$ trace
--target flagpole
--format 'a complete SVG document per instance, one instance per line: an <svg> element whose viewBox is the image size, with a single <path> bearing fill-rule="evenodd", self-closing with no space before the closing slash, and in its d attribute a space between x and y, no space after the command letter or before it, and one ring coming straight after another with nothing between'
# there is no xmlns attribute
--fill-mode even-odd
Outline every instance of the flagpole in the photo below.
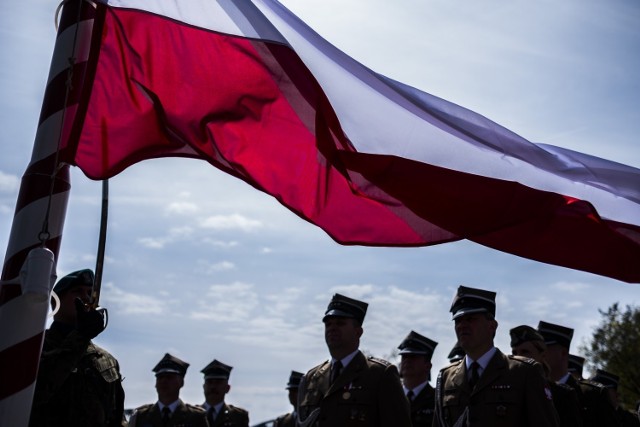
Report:
<svg viewBox="0 0 640 427"><path fill-rule="evenodd" d="M0 394L0 426L27 427L28 425L49 304L50 292L56 277L56 267L70 189L69 165L59 162L59 144L70 137L76 117L90 49L96 6L85 0L65 1L57 35L31 159L22 179L0 280Z"/></svg>

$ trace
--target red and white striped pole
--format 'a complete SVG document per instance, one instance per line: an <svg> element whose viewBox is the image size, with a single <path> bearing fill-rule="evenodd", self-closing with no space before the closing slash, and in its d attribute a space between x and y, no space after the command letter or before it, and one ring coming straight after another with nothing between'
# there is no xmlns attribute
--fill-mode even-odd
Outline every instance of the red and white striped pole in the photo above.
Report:
<svg viewBox="0 0 640 427"><path fill-rule="evenodd" d="M96 8L87 0L65 1L58 31L31 160L22 178L0 282L0 426L24 427L28 425L49 304L50 291L55 280L55 264L58 257L70 189L69 166L60 162L58 149L61 142L70 138L79 108L87 68Z"/></svg>

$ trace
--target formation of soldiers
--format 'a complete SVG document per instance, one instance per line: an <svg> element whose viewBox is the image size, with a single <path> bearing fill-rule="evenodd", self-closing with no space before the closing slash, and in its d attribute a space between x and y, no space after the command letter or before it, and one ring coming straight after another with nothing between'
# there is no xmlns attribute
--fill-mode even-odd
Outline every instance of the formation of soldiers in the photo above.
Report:
<svg viewBox="0 0 640 427"><path fill-rule="evenodd" d="M544 427L548 426L613 427L640 426L639 417L618 405L618 376L599 369L591 380L582 378L583 358L568 353L574 329L541 320L536 328L522 324L510 330L510 354L505 354L493 344L497 329L495 292L459 286L450 309L458 342L448 355L450 365L440 370L435 385L431 385L432 356L438 343L412 330L398 346L400 360L399 367L385 360L365 355L359 348L368 303L335 293L324 314L325 340L331 358L304 373L292 371L286 387L293 410L273 420L273 427L333 427L350 426L393 427L452 427L475 426ZM54 288L60 297L60 309L51 328L47 331L32 413L30 426L50 426L213 427L249 427L249 411L225 402L232 367L217 360L202 368L204 403L193 406L180 400L180 393L189 364L167 352L154 368L157 401L138 407L127 422L123 411L124 397L117 360L90 341L106 327L101 313L82 304L89 296L92 271L83 270L66 276ZM83 412L59 411L77 399L87 406Z"/></svg>

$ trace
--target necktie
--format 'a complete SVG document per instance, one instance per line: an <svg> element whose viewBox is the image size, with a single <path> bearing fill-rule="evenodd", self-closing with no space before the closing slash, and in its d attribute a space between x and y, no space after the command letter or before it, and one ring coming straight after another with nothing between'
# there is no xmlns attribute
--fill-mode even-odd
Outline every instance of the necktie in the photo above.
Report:
<svg viewBox="0 0 640 427"><path fill-rule="evenodd" d="M412 402L414 398L415 394L414 394L413 390L409 390L407 394L407 397L410 402Z"/></svg>
<svg viewBox="0 0 640 427"><path fill-rule="evenodd" d="M216 412L215 408L211 406L207 411L207 418L210 426L214 426L213 425L215 418Z"/></svg>
<svg viewBox="0 0 640 427"><path fill-rule="evenodd" d="M162 421L164 426L168 426L170 417L171 415L171 411L169 407L165 406L162 410Z"/></svg>
<svg viewBox="0 0 640 427"><path fill-rule="evenodd" d="M340 374L343 367L341 362L339 361L335 361L332 367L331 376L331 383L332 385Z"/></svg>
<svg viewBox="0 0 640 427"><path fill-rule="evenodd" d="M469 384L471 389L473 389L478 381L479 377L479 369L480 365L475 361L471 363L470 368Z"/></svg>

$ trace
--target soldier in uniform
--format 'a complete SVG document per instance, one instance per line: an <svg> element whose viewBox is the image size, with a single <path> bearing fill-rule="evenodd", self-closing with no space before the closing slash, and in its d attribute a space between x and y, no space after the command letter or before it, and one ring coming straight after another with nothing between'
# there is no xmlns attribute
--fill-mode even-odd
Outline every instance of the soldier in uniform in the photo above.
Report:
<svg viewBox="0 0 640 427"><path fill-rule="evenodd" d="M583 357L577 355L569 354L568 359L568 372L577 380L583 380L583 369L585 361Z"/></svg>
<svg viewBox="0 0 640 427"><path fill-rule="evenodd" d="M397 369L394 365L384 360L372 357L366 357L359 349L360 339L363 333L362 324L369 304L336 293L331 300L323 318L325 329L325 339L331 358L308 371L301 381L298 400L298 425L302 427L344 427L349 426L372 427L411 427L409 404L404 394Z"/></svg>
<svg viewBox="0 0 640 427"><path fill-rule="evenodd" d="M167 353L153 369L156 377L156 388L158 399L156 403L144 405L136 409L129 421L129 427L209 427L206 418L206 412L200 407L184 403L179 396L180 390L184 385L184 379L189 363Z"/></svg>
<svg viewBox="0 0 640 427"><path fill-rule="evenodd" d="M305 374L292 370L286 387L288 394L289 401L294 408L292 412L281 416L276 419L273 427L296 427L297 407L298 391L301 379Z"/></svg>
<svg viewBox="0 0 640 427"><path fill-rule="evenodd" d="M614 408L605 389L601 384L588 380L576 380L568 371L568 358L570 345L573 335L573 329L551 323L540 321L537 330L543 336L547 348L546 359L550 369L550 379L558 383L567 385L576 390L581 409L583 423L584 427L606 427L615 426L614 415Z"/></svg>
<svg viewBox="0 0 640 427"><path fill-rule="evenodd" d="M217 360L214 360L201 370L204 375L204 382L203 386L205 401L202 407L206 411L208 421L211 427L249 427L249 413L245 409L224 403L225 396L231 389L229 382L232 367Z"/></svg>
<svg viewBox="0 0 640 427"><path fill-rule="evenodd" d="M398 347L401 358L400 367L400 375L405 393L410 403L412 427L432 427L435 401L435 392L429 383L432 365L431 361L434 350L438 343L412 330Z"/></svg>
<svg viewBox="0 0 640 427"><path fill-rule="evenodd" d="M525 325L521 325L510 330L512 354L517 356L528 357L542 364L547 375L547 385L551 391L554 405L557 412L560 426L565 427L582 427L582 416L577 395L574 389L564 384L559 384L549 379L548 375L549 369L546 359L546 346L544 342L544 338L532 327Z"/></svg>
<svg viewBox="0 0 640 427"><path fill-rule="evenodd" d="M495 292L461 286L457 290L450 310L455 324L455 332L459 343L466 353L465 358L441 370L436 385L436 413L434 419L434 426L442 427L446 426L537 427L558 426L557 418L546 383L542 366L531 359L504 355L493 343L498 324L495 318Z"/></svg>
<svg viewBox="0 0 640 427"><path fill-rule="evenodd" d="M619 404L618 388L619 378L617 375L603 370L597 369L595 375L590 380L601 383L608 391L612 402L615 408L615 417L616 421L620 427L640 427L640 422L636 416L632 412L627 410Z"/></svg>
<svg viewBox="0 0 640 427"><path fill-rule="evenodd" d="M45 333L30 419L30 427L85 427L119 426L126 425L124 414L124 394L118 362L112 355L90 341L106 328L103 311L87 308L94 281L94 273L90 270L86 269L71 273L59 280L54 289L60 304L50 327Z"/></svg>

